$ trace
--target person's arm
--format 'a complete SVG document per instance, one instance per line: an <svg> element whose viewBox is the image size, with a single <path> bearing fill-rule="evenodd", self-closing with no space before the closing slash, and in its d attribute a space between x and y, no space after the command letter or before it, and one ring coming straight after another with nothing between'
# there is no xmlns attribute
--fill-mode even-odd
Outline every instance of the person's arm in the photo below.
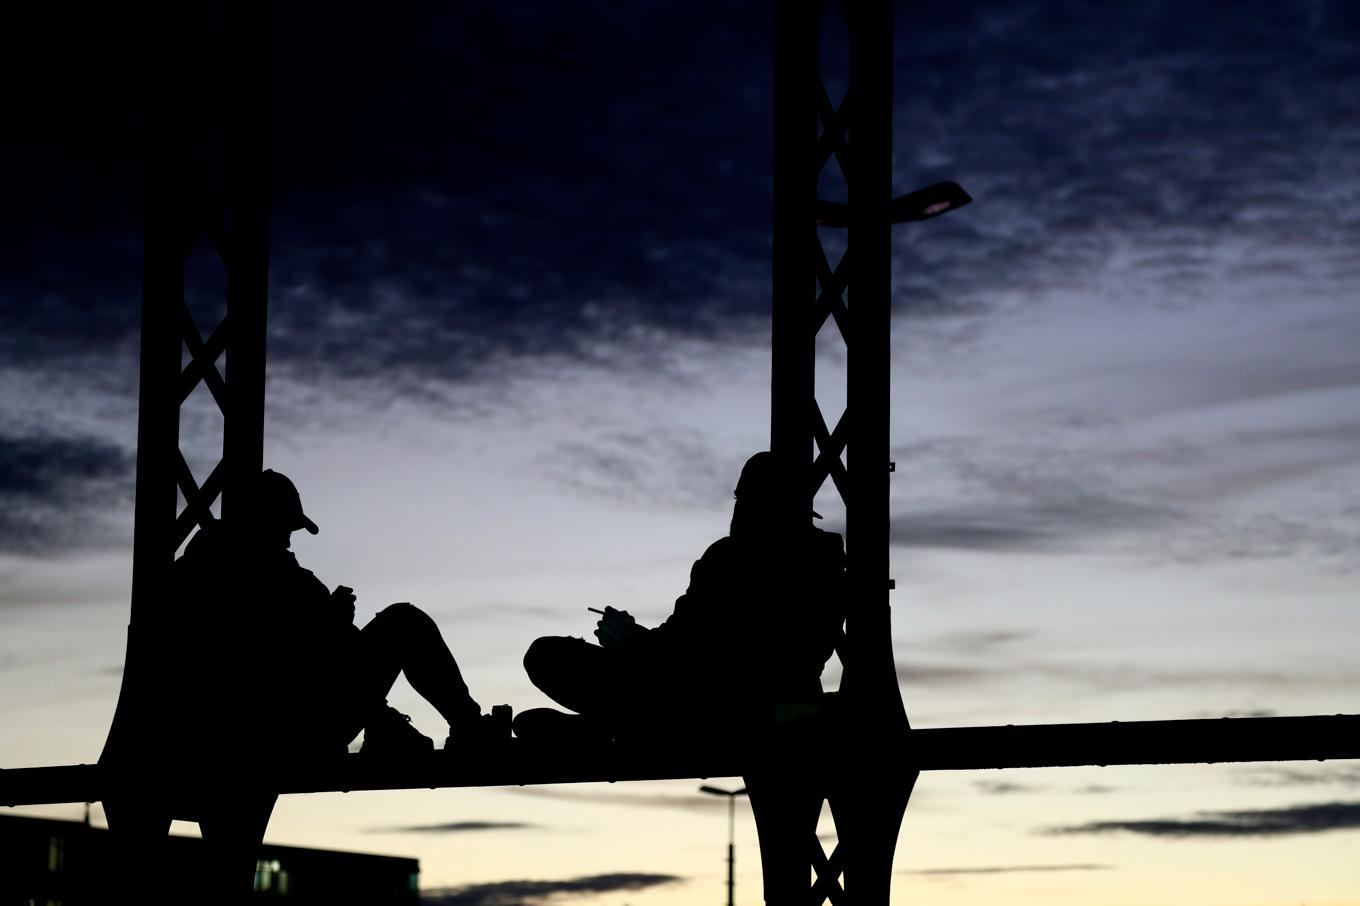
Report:
<svg viewBox="0 0 1360 906"><path fill-rule="evenodd" d="M653 631L653 638L658 641L670 642L680 637L696 635L705 631L705 611L711 603L722 596L725 577L731 572L728 565L731 558L731 537L723 537L709 546L699 560L692 565L689 584L685 592L677 598L672 614Z"/></svg>
<svg viewBox="0 0 1360 906"><path fill-rule="evenodd" d="M352 589L344 585L337 586L333 592L312 572L298 564L294 555L288 551L287 577L282 583L288 590L286 596L296 609L297 619L314 630L326 632L342 633L354 626L355 604L356 598Z"/></svg>

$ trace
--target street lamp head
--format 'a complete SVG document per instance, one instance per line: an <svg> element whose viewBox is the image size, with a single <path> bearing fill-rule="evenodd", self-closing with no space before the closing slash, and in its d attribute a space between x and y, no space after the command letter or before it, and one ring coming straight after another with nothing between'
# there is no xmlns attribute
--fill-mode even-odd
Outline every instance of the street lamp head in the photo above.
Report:
<svg viewBox="0 0 1360 906"><path fill-rule="evenodd" d="M929 219L959 208L971 202L972 198L957 182L943 181L895 198L888 204L887 217L890 223L914 222ZM817 223L822 226L841 228L848 227L850 219L850 207L843 203L819 200L815 204Z"/></svg>
<svg viewBox="0 0 1360 906"><path fill-rule="evenodd" d="M915 222L935 217L968 204L973 200L960 185L952 181L943 181L896 198L889 204L889 220L894 223Z"/></svg>

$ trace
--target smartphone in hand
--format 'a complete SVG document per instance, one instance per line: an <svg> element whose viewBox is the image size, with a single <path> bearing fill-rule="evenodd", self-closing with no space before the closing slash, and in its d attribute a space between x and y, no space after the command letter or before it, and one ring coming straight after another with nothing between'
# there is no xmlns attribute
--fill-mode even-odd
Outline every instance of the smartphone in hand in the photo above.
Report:
<svg viewBox="0 0 1360 906"><path fill-rule="evenodd" d="M331 600L337 603L342 610L347 609L348 613L348 622L353 623L355 612L355 607L356 597L352 588L339 584L331 594Z"/></svg>

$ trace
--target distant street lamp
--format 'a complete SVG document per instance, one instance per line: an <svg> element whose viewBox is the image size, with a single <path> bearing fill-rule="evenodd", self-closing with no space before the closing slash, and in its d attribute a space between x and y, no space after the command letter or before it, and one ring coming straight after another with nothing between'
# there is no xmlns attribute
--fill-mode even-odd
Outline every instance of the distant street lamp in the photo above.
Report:
<svg viewBox="0 0 1360 906"><path fill-rule="evenodd" d="M700 787L700 792L714 795L727 797L729 818L729 832L727 864L728 868L727 891L728 891L727 906L734 906L734 865L735 861L734 848L734 810L736 797L747 794L746 788L730 791L706 785Z"/></svg>

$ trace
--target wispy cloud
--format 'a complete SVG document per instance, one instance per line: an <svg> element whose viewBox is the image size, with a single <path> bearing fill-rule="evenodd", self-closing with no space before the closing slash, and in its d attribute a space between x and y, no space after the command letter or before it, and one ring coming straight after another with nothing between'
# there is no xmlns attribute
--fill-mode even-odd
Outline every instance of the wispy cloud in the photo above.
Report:
<svg viewBox="0 0 1360 906"><path fill-rule="evenodd" d="M531 823L517 822L479 821L474 820L429 824L367 828L364 833L390 833L439 835L483 832L489 831L541 829L541 825Z"/></svg>
<svg viewBox="0 0 1360 906"><path fill-rule="evenodd" d="M709 812L726 809L727 805L716 797L695 794L665 793L642 793L565 789L546 787L514 787L501 790L508 794L546 799L614 806L641 808Z"/></svg>
<svg viewBox="0 0 1360 906"><path fill-rule="evenodd" d="M1272 837L1360 829L1360 802L1343 801L1314 804L1305 804L1265 810L1206 811L1186 818L1119 820L1097 821L1051 828L1045 832L1052 834L1102 834L1120 832L1175 839L1202 838Z"/></svg>
<svg viewBox="0 0 1360 906"><path fill-rule="evenodd" d="M1181 688L1243 687L1277 691L1281 688L1347 687L1355 681L1353 673L1243 668L1184 668L1072 658L1028 650L993 649L965 656L944 656L930 645L902 644L898 660L898 678L909 687L932 687L949 688L994 686L1019 680L1037 680L1083 691L1156 690L1177 690ZM1214 713L1211 717L1264 717L1269 711Z"/></svg>
<svg viewBox="0 0 1360 906"><path fill-rule="evenodd" d="M1166 507L1120 500L1094 491L1083 492L1065 491L1054 495L1036 481L1024 489L1031 497L1030 501L1014 502L1012 494L1000 495L991 503L960 504L947 509L910 509L894 514L890 532L890 544L906 548L946 548L971 550L1048 551L1070 550L1084 545L1095 535L1137 531L1168 522L1172 514Z"/></svg>
<svg viewBox="0 0 1360 906"><path fill-rule="evenodd" d="M435 906L536 906L541 903L576 897L585 897L622 891L635 891L684 882L684 877L655 873L612 873L560 880L511 880L458 887L421 890L421 902Z"/></svg>
<svg viewBox="0 0 1360 906"><path fill-rule="evenodd" d="M644 431L608 431L557 443L544 456L546 471L565 486L593 497L642 505L710 509L730 499L743 461L722 455L704 435L693 429L660 426Z"/></svg>
<svg viewBox="0 0 1360 906"><path fill-rule="evenodd" d="M963 665L942 665L922 664L918 662L898 663L896 670L899 680L910 686L932 686L965 687L993 679L994 672L988 668Z"/></svg>
<svg viewBox="0 0 1360 906"><path fill-rule="evenodd" d="M1055 791L1055 787L1039 784L1022 783L1011 781L993 781L983 780L972 783L975 789L986 795L1019 795L1039 793L1051 793ZM1115 792L1120 788L1098 784L1089 784L1071 789L1071 793L1086 795L1101 795Z"/></svg>
<svg viewBox="0 0 1360 906"><path fill-rule="evenodd" d="M1265 708L1251 708L1249 709L1233 709L1222 711L1200 711L1187 716L1191 719L1243 718L1263 718L1279 716L1276 710Z"/></svg>
<svg viewBox="0 0 1360 906"><path fill-rule="evenodd" d="M976 875L992 875L1022 873L1049 873L1103 871L1112 870L1114 866L1102 864L1091 864L1075 863L1073 864L981 866L901 870L899 874L933 877L950 877Z"/></svg>
<svg viewBox="0 0 1360 906"><path fill-rule="evenodd" d="M521 604L492 599L474 606L434 608L430 608L427 612L440 623L472 622L485 619L488 613L495 613L497 620L529 620L541 623L545 619L561 615L560 609L548 606Z"/></svg>
<svg viewBox="0 0 1360 906"><path fill-rule="evenodd" d="M109 544L113 537L112 525L106 518L110 507L131 502L133 454L113 443L91 436L68 437L39 434L17 435L0 433L0 553L51 554Z"/></svg>
<svg viewBox="0 0 1360 906"><path fill-rule="evenodd" d="M1360 766L1348 764L1335 765L1254 767L1239 771L1235 776L1236 781L1246 786L1271 787L1326 786L1353 787L1360 786Z"/></svg>
<svg viewBox="0 0 1360 906"><path fill-rule="evenodd" d="M1191 563L1217 560L1262 560L1305 555L1354 566L1360 537L1351 514L1360 500L1346 488L1299 498L1274 511L1241 504L1246 495L1314 479L1349 463L1358 424L1296 424L1274 410L1255 419L1284 419L1273 431L1230 427L1232 421L1209 415L1187 435L1123 437L1113 444L1108 426L1062 423L1066 417L1040 413L1016 438L981 434L964 437L944 436L900 446L893 452L901 473L919 489L911 507L899 506L893 514L890 542L899 547L1053 554L1110 553L1164 562ZM1092 403L1134 418L1124 402ZM1202 380L1191 370L1182 376L1188 386ZM1098 387L1105 379L1096 375L1086 382ZM1062 392L1056 388L1039 392L1050 398Z"/></svg>
<svg viewBox="0 0 1360 906"><path fill-rule="evenodd" d="M1218 244L1231 237L1258 253L1232 259L1232 268L1255 264L1267 276L1309 279L1289 237L1328 237L1307 253L1331 264L1340 260L1333 238L1352 236L1357 226L1326 200L1315 211L1297 201L1334 172L1324 168L1311 178L1298 169L1300 145L1319 163L1339 157L1354 134L1353 99L1347 93L1312 93L1306 101L1292 101L1295 91L1343 62L1353 23L1337 12L1312 13L1249 1L1227 10L1217 3L1143 5L1084 16L982 2L944 17L937 8L901 17L901 26L929 32L933 41L897 64L916 87L897 116L919 169L930 175L960 173L999 216L975 221L946 217L930 234L973 231L955 294L999 297L1010 285L1024 299L1064 285L1109 285L1110 270L1136 269L1147 304L1197 304L1207 299L1226 262ZM1069 52L1058 58L1040 49L1040 36L1061 33ZM901 262L925 292L932 282L927 262ZM1218 37L1211 47L1193 35L1210 26ZM1336 194L1319 184L1311 197L1328 200Z"/></svg>
<svg viewBox="0 0 1360 906"><path fill-rule="evenodd" d="M1009 781L975 781L973 785L979 792L990 795L1002 795L1023 794L1041 792L1049 788L1041 785L1020 783Z"/></svg>
<svg viewBox="0 0 1360 906"><path fill-rule="evenodd" d="M1144 664L1067 660L1037 656L997 659L981 665L935 665L910 662L909 655L903 655L897 673L904 685L958 688L979 687L1028 680L1059 684L1074 691L1101 692L1230 688L1266 690L1323 688L1351 688L1356 679L1352 672L1321 672L1304 667L1291 671L1242 668L1200 669L1160 668ZM1258 711L1237 713L1258 716Z"/></svg>
<svg viewBox="0 0 1360 906"><path fill-rule="evenodd" d="M1187 667L1116 661L1109 658L1090 659L1050 650L1032 631L999 630L967 634L947 633L933 638L915 639L898 645L897 674L904 685L944 688L968 688L1010 684L1023 680L1059 684L1073 691L1102 692L1226 688L1266 690L1324 688L1350 688L1358 677L1345 669L1325 670L1305 665L1289 670L1226 666L1214 668ZM1186 717L1270 717L1274 712L1257 709L1192 714Z"/></svg>

